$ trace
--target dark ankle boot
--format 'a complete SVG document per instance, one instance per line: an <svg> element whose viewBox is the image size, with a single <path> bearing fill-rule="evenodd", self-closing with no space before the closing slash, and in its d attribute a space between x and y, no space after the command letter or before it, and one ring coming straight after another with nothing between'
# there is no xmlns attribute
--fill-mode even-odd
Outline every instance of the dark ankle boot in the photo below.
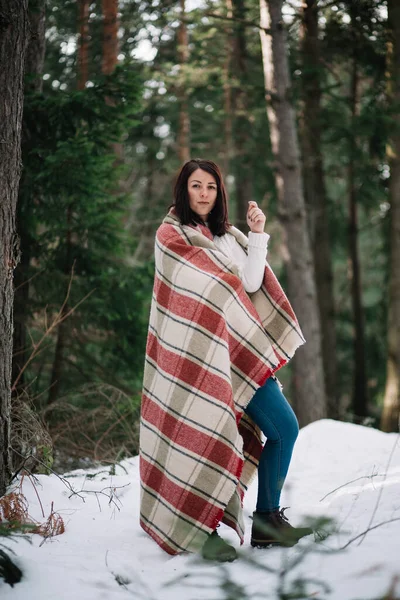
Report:
<svg viewBox="0 0 400 600"><path fill-rule="evenodd" d="M262 548L272 546L285 546L289 547L293 546L303 537L312 534L313 530L307 527L299 528L292 527L284 514L285 509L277 510L270 512L261 512L255 511L253 514L253 521L251 539L251 546Z"/></svg>
<svg viewBox="0 0 400 600"><path fill-rule="evenodd" d="M235 548L223 540L218 534L216 530L211 533L206 541L203 546L201 550L202 557L206 560L222 562L232 562L237 558L237 554Z"/></svg>

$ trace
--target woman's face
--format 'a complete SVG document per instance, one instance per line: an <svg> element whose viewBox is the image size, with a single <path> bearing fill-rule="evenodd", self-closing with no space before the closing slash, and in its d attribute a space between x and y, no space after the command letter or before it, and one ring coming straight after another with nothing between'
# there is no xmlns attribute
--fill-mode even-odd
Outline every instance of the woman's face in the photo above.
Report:
<svg viewBox="0 0 400 600"><path fill-rule="evenodd" d="M217 184L215 178L209 173L199 168L191 174L188 180L188 191L190 208L205 221L208 215L215 205L217 197Z"/></svg>

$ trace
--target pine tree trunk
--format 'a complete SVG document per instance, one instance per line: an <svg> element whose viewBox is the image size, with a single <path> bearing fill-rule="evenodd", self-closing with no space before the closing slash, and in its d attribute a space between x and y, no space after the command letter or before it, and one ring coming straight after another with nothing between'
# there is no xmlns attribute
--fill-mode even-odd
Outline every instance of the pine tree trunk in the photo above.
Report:
<svg viewBox="0 0 400 600"><path fill-rule="evenodd" d="M279 202L279 216L285 233L288 252L287 272L289 297L300 321L307 343L297 351L294 361L294 373L293 382L294 402L300 424L304 425L326 416L326 400L323 373L321 333L313 263L305 208L299 150L294 111L291 101L291 85L288 65L287 38L282 19L282 0L264 0L260 0L261 36L268 117L272 148L275 157L276 171L276 184ZM271 30L271 36L265 30Z"/></svg>
<svg viewBox="0 0 400 600"><path fill-rule="evenodd" d="M69 329L68 319L64 319L70 308L67 301L62 310L61 317L62 321L57 328L57 336L49 389L47 404L51 405L57 400L60 390L64 365L64 355L67 344ZM89 0L79 0L79 10L78 23L79 39L77 65L77 86L78 90L84 90L88 79L89 67L89 10L90 4ZM67 229L65 243L65 249L64 274L66 279L71 276L72 268L72 236L71 232L72 214L72 206L69 205L66 212ZM51 412L46 418L51 421ZM68 285L65 286L65 296L67 293ZM103 50L103 66L104 64L104 48ZM105 22L106 18L103 12Z"/></svg>
<svg viewBox="0 0 400 600"><path fill-rule="evenodd" d="M29 0L29 24L30 36L28 46L26 50L25 65L25 91L41 92L43 85L43 78L42 80L46 43L45 35L46 15L46 0Z"/></svg>
<svg viewBox="0 0 400 600"><path fill-rule="evenodd" d="M56 401L59 395L63 369L65 348L69 330L67 320L65 320L58 325L57 334L57 339L53 363L48 399L48 405L49 405ZM64 318L70 308L66 304L60 317Z"/></svg>
<svg viewBox="0 0 400 600"><path fill-rule="evenodd" d="M339 418L338 400L335 315L333 285L333 277L327 196L325 184L321 140L321 128L322 124L321 109L320 59L318 15L317 0L308 0L303 5L302 42L301 46L303 62L302 77L302 123L301 134L303 161L303 175L306 206L313 254L322 337L323 362L328 415L331 418Z"/></svg>
<svg viewBox="0 0 400 600"><path fill-rule="evenodd" d="M0 231L0 402L0 496L4 494L10 477L10 416L13 325L13 271L18 261L16 225L16 208L21 167L21 137L23 106L23 80L25 55L28 32L27 0L0 0L0 172L0 204L1 208Z"/></svg>
<svg viewBox="0 0 400 600"><path fill-rule="evenodd" d="M21 260L16 270L14 280L14 292L13 315L14 319L13 340L12 375L11 379L13 388L12 390L13 396L17 396L23 393L25 382L24 373L20 374L27 360L27 329L26 325L28 316L29 292L29 282L27 276L30 263L30 254L29 233L24 227L19 208L17 205L17 210L18 234L20 237ZM17 386L13 384L18 380Z"/></svg>
<svg viewBox="0 0 400 600"><path fill-rule="evenodd" d="M224 141L223 154L221 162L224 178L229 174L230 165L232 154L233 137L232 136L232 103L231 72L232 40L232 28L228 20L225 27L225 31L226 43L225 41L226 52L223 70L223 86L224 108ZM233 14L232 9L232 0L226 0L227 19L232 19Z"/></svg>
<svg viewBox="0 0 400 600"><path fill-rule="evenodd" d="M354 326L354 371L352 403L355 420L360 422L368 413L368 406L366 376L365 353L364 319L362 301L360 263L358 248L358 220L356 178L356 153L357 145L355 131L355 124L359 111L359 80L357 60L357 43L355 31L355 14L352 14L353 56L352 60L350 86L350 102L352 125L352 130L349 142L348 180L349 222L349 273L351 288L352 309Z"/></svg>
<svg viewBox="0 0 400 600"><path fill-rule="evenodd" d="M232 0L233 16L236 20L233 53L233 60L238 87L234 91L233 97L235 121L234 128L234 149L236 169L235 180L237 215L237 225L244 233L248 233L246 218L248 203L252 198L253 192L252 179L251 158L249 154L249 143L252 130L249 120L249 111L248 93L246 89L248 81L248 56L245 25L239 21L246 19L246 9L244 0Z"/></svg>
<svg viewBox="0 0 400 600"><path fill-rule="evenodd" d="M64 367L64 355L69 332L69 322L66 316L70 308L67 301L64 303L61 313L62 322L57 326L57 338L48 397L48 405L54 403L57 399L59 395ZM66 279L72 275L72 236L71 232L72 222L72 207L70 204L67 209L66 219L67 223L67 230L65 243L66 251L64 269L64 275ZM68 294L68 284L65 289L65 294Z"/></svg>
<svg viewBox="0 0 400 600"><path fill-rule="evenodd" d="M189 104L184 80L186 67L189 60L189 47L187 27L185 20L186 13L185 0L180 0L181 12L181 20L178 31L178 60L181 71L181 80L178 86L179 120L177 141L178 147L178 152L180 163L182 164L190 160L190 127Z"/></svg>
<svg viewBox="0 0 400 600"><path fill-rule="evenodd" d="M68 321L65 317L70 307L66 301L61 314L62 321L57 328L57 337L51 376L48 398L48 406L57 400L61 386L63 370L64 370L64 356L68 338L69 330L69 325ZM79 35L78 58L77 63L78 73L77 86L79 90L84 90L88 79L89 67L89 12L90 2L87 0L79 0L79 14L78 23ZM66 280L72 275L72 235L71 231L72 223L72 206L68 205L66 213L67 228L65 242L65 258L63 271ZM65 296L68 294L68 283L65 287ZM51 416L47 416L47 420L51 420Z"/></svg>
<svg viewBox="0 0 400 600"><path fill-rule="evenodd" d="M388 314L386 384L381 422L382 431L399 431L400 425L400 287L400 114L398 110L400 103L400 4L395 0L388 0L388 30L389 36L387 52L387 64L389 77L388 86L388 100L397 108L392 117L395 121L395 127L391 127L391 135L388 143L387 154L390 167L389 193L390 209L390 276L388 304Z"/></svg>
<svg viewBox="0 0 400 600"><path fill-rule="evenodd" d="M107 75L111 74L114 70L117 63L118 58L118 0L102 0L103 24L103 41L102 64L102 72Z"/></svg>
<svg viewBox="0 0 400 600"><path fill-rule="evenodd" d="M78 0L78 22L79 40L77 62L77 87L80 91L84 89L89 76L88 74L89 60L89 14L90 0Z"/></svg>
<svg viewBox="0 0 400 600"><path fill-rule="evenodd" d="M29 269L31 254L31 236L28 225L29 219L27 213L32 200L29 194L22 195L24 174L22 174L17 210L17 227L20 238L21 261L15 272L14 281L14 322L13 345L12 380L14 384L27 359L26 352L27 344L26 325L28 314L29 288ZM29 4L29 25L30 35L25 58L25 93L34 92L41 92L43 85L43 69L45 53L45 12L46 0L32 0ZM30 150L30 142L31 136L26 122L24 120L22 130L22 161L25 162L25 158ZM17 395L24 389L24 374L22 374L15 389L12 394Z"/></svg>

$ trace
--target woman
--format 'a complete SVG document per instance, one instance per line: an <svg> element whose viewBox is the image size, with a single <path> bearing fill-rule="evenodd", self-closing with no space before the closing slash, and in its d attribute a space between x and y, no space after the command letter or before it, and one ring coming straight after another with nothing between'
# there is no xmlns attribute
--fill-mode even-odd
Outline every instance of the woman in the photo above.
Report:
<svg viewBox="0 0 400 600"><path fill-rule="evenodd" d="M180 170L174 190L175 202L156 233L155 254L156 271L146 352L140 432L141 526L167 553L176 554L185 551L201 551L204 558L225 561L236 559L236 550L217 535L216 528L221 521L234 528L243 543L244 528L242 514L243 495L258 470L258 497L253 519L251 545L261 547L279 544L292 545L312 530L292 528L280 507L280 492L286 476L298 430L297 420L273 374L291 358L304 339L292 308L266 261L268 235L264 232L265 216L255 202L250 202L246 220L250 230L248 239L228 222L227 196L218 165L206 160L190 160ZM263 447L261 432L268 438Z"/></svg>

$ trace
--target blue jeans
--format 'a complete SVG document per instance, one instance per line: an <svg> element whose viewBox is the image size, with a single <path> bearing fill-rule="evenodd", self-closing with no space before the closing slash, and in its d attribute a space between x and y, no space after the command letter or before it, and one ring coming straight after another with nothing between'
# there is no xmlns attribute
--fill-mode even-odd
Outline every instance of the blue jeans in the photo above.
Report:
<svg viewBox="0 0 400 600"><path fill-rule="evenodd" d="M258 470L258 493L256 511L271 511L280 507L280 495L288 471L293 449L299 430L298 421L291 407L282 392L275 378L268 378L263 386L257 390L247 407L245 411L260 428L267 439L261 454Z"/></svg>

